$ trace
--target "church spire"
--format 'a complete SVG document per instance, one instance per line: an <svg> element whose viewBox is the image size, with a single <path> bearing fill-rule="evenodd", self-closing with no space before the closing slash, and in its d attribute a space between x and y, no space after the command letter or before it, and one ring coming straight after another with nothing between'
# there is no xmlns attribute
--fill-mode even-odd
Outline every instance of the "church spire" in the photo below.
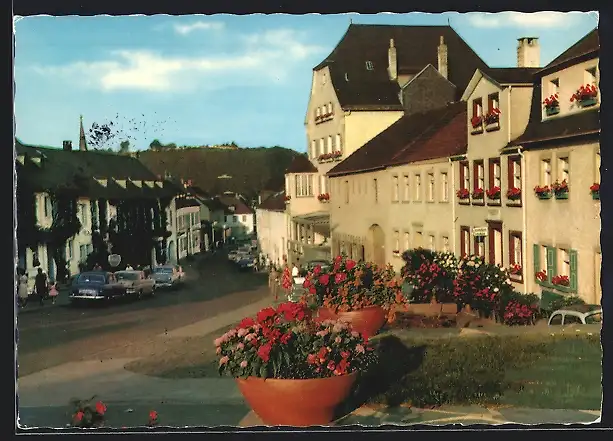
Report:
<svg viewBox="0 0 613 441"><path fill-rule="evenodd" d="M80 115L80 131L79 146L79 150L83 151L87 151L87 143L84 130L83 123L83 117L84 116Z"/></svg>

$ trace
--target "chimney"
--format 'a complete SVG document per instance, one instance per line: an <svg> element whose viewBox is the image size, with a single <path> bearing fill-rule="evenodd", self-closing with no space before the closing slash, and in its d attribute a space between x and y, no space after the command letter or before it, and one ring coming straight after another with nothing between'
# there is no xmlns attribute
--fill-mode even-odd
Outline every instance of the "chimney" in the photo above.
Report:
<svg viewBox="0 0 613 441"><path fill-rule="evenodd" d="M447 79L448 79L448 51L447 46L444 41L444 37L440 35L440 40L439 45L437 49L438 61L438 70L441 75Z"/></svg>
<svg viewBox="0 0 613 441"><path fill-rule="evenodd" d="M63 150L66 151L71 151L72 149L72 142L68 140L64 140L66 141L63 141Z"/></svg>
<svg viewBox="0 0 613 441"><path fill-rule="evenodd" d="M390 39L390 46L388 50L388 71L389 77L391 81L396 81L398 77L397 70L398 69L397 62L397 54L396 49L394 45L394 39Z"/></svg>
<svg viewBox="0 0 613 441"><path fill-rule="evenodd" d="M517 56L517 68L523 68L540 67L540 47L537 37L523 37L518 39Z"/></svg>

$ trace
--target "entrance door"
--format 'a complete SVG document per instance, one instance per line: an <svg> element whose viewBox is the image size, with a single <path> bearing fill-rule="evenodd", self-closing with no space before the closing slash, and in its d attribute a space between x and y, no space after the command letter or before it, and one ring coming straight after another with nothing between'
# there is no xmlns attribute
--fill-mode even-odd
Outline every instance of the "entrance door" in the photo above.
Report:
<svg viewBox="0 0 613 441"><path fill-rule="evenodd" d="M503 265L503 227L502 222L496 221L489 221L488 224L488 232L489 254L489 262L492 264L496 264Z"/></svg>
<svg viewBox="0 0 613 441"><path fill-rule="evenodd" d="M370 227L368 234L368 240L369 250L366 261L371 261L377 265L383 267L386 265L385 250L385 235L382 228L379 225L375 224Z"/></svg>

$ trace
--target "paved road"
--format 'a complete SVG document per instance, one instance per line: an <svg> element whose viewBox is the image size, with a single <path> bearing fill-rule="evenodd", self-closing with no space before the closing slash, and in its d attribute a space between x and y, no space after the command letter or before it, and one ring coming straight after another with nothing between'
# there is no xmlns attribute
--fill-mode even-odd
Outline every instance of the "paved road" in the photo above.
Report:
<svg viewBox="0 0 613 441"><path fill-rule="evenodd" d="M110 349L123 347L128 344L137 345L151 337L216 315L264 298L268 295L266 275L240 272L228 262L223 254L207 258L201 258L185 265L187 280L184 288L174 291L159 291L154 298L128 302L120 302L107 306L72 307L65 305L45 306L35 311L28 311L19 315L18 320L19 345L18 350L19 374L23 376L65 363L94 357L98 354L111 354Z"/></svg>

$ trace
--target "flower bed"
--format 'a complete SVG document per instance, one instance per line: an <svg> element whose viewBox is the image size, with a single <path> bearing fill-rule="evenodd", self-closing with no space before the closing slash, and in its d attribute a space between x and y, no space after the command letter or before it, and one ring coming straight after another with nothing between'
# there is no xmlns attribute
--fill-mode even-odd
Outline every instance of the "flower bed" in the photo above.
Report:
<svg viewBox="0 0 613 441"><path fill-rule="evenodd" d="M430 303L433 299L439 303L448 303L453 302L453 283L457 262L455 256L451 253L439 253L423 248L418 248L405 251L403 257L405 264L402 269L402 275L406 283L410 284L413 289L409 297L411 303Z"/></svg>

